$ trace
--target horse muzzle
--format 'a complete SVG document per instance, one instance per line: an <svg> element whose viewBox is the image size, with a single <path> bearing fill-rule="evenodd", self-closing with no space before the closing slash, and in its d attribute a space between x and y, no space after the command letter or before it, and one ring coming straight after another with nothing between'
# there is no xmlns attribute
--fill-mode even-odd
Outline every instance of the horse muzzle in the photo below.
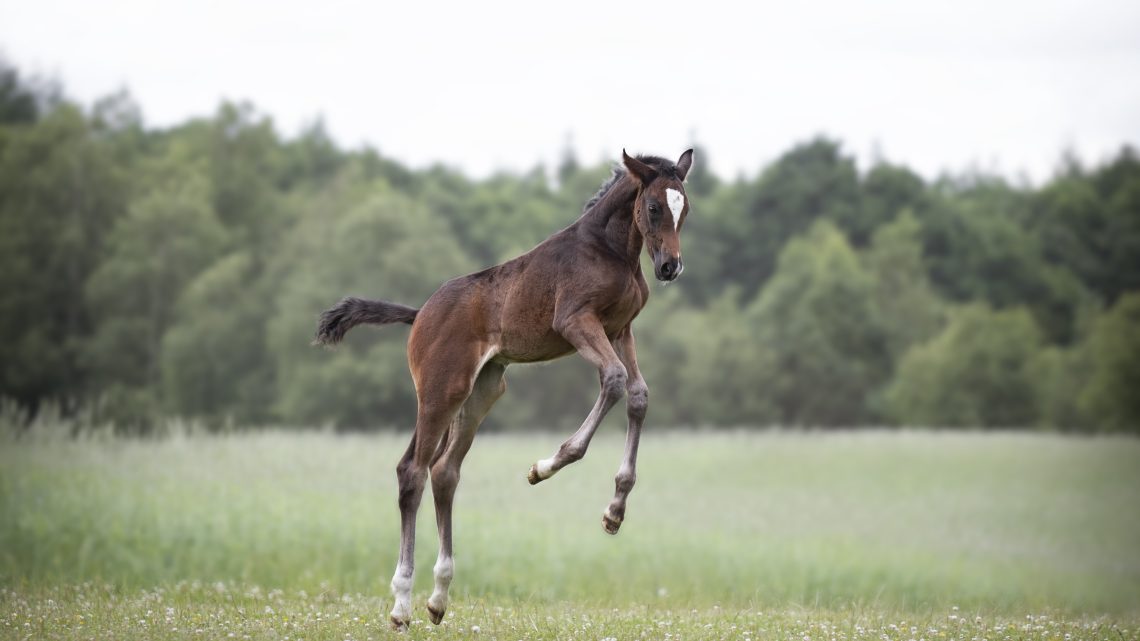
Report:
<svg viewBox="0 0 1140 641"><path fill-rule="evenodd" d="M684 269L683 264L679 256L675 257L669 257L659 261L655 261L655 275L658 280L664 282L671 282L675 280L680 276Z"/></svg>

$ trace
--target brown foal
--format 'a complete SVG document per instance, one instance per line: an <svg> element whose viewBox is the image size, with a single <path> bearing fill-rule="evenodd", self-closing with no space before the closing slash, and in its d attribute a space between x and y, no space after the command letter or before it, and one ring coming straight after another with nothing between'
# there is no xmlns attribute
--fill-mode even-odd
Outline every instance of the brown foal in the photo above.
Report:
<svg viewBox="0 0 1140 641"><path fill-rule="evenodd" d="M658 281L673 282L682 272L679 233L690 207L682 184L691 168L693 151L687 150L676 163L658 157L623 155L623 163L573 223L525 254L500 265L444 283L419 310L389 302L347 298L322 314L315 342L333 345L355 324L411 323L407 357L417 392L418 412L412 441L397 467L402 546L391 586L395 599L390 621L399 629L407 626L411 618L416 514L430 473L441 548L434 568L435 588L426 605L433 623L440 624L448 604L448 590L453 574L451 512L461 466L483 418L506 389L504 374L507 364L545 361L576 352L599 369L601 388L597 401L579 429L550 457L533 464L527 478L532 485L551 477L561 468L582 458L602 418L627 393L628 428L624 458L615 478L616 492L601 518L606 533L616 534L624 518L627 498L635 482L638 442L648 403L648 388L638 369L631 323L646 303L650 291L639 262L643 247L651 258Z"/></svg>

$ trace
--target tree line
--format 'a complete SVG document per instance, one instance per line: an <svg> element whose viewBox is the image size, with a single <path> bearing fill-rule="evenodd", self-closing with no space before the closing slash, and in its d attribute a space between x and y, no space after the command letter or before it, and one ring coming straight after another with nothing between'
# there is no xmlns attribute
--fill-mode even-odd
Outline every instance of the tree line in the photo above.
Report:
<svg viewBox="0 0 1140 641"><path fill-rule="evenodd" d="M569 152L558 166L474 180L443 165L415 171L371 148L340 149L318 121L291 138L249 104L225 103L212 115L167 128L146 127L139 107L123 92L84 107L57 88L0 64L0 395L9 409L28 419L46 407L125 431L146 432L170 416L216 425L333 425L347 430L409 426L416 403L405 359L406 328L359 329L335 352L309 346L317 314L347 293L420 305L443 280L514 257L571 222L610 172L610 163L583 164ZM683 233L685 275L668 289L652 283L651 301L635 325L641 365L651 389L650 422L661 426L844 426L883 425L1047 428L1085 431L1140 430L1140 159L1130 146L1093 167L1063 155L1053 176L1039 187L978 170L927 181L907 167L881 160L862 168L837 140L820 137L797 144L756 174L725 181L710 172L702 148L687 187L693 208ZM563 426L582 420L596 392L596 374L578 358L508 371L509 392L487 421L492 430Z"/></svg>

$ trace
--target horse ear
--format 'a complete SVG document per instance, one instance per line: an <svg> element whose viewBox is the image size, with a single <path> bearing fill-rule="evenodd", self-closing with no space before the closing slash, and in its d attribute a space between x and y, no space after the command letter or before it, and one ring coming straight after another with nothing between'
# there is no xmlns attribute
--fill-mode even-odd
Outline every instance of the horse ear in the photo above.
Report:
<svg viewBox="0 0 1140 641"><path fill-rule="evenodd" d="M623 148L623 163L632 176L639 181L642 185L646 185L650 183L656 175L656 173L653 168L641 161L628 155Z"/></svg>
<svg viewBox="0 0 1140 641"><path fill-rule="evenodd" d="M676 164L676 172L679 178L684 181L691 168L693 159L693 149L688 149L680 157Z"/></svg>

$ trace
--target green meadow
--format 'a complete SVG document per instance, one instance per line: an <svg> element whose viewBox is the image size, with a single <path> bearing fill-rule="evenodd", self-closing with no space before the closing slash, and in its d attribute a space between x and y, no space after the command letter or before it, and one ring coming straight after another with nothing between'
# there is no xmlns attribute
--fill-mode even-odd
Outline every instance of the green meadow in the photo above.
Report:
<svg viewBox="0 0 1140 641"><path fill-rule="evenodd" d="M416 638L704 638L826 640L1136 639L1140 633L1140 444L1138 438L919 431L823 432L646 432L625 525L615 538L602 533L599 516L611 497L622 444L616 429L597 437L586 459L533 488L524 479L530 464L555 449L565 434L481 435L466 462L456 504L456 576L445 626L433 628L424 611L437 544L429 490L420 513L415 601L418 617L408 634ZM396 561L398 533L394 468L408 435L355 436L281 431L219 435L178 432L163 438L64 437L40 426L0 442L0 634L7 638L387 638L388 582Z"/></svg>

